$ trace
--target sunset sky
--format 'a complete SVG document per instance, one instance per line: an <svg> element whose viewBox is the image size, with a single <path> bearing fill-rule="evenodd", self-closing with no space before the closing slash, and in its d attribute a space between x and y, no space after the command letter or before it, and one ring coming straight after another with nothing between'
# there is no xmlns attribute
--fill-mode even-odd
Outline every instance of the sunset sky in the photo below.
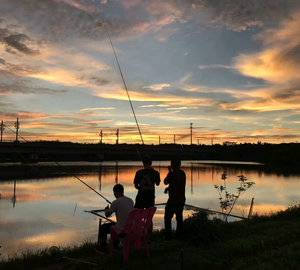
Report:
<svg viewBox="0 0 300 270"><path fill-rule="evenodd" d="M172 143L175 135L176 143L190 144L190 123L193 123L193 143L203 143L231 141L239 143L258 141L276 143L300 141L300 4L299 0L134 0L0 0L0 119L9 127L4 130L3 141L14 140L14 123L19 117L20 125L19 134L27 140L53 140L94 143L99 142L99 134L102 129L104 143L115 143L117 128L120 134L119 143L142 143L104 24L105 21L116 51L144 142L158 144L160 135L160 143Z"/></svg>

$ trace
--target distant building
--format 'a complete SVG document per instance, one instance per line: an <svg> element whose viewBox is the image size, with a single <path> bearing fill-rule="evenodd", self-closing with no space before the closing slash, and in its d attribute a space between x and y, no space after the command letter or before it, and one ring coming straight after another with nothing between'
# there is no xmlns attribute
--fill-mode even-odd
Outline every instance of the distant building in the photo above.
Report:
<svg viewBox="0 0 300 270"><path fill-rule="evenodd" d="M235 146L236 144L236 142L225 141L224 143L223 141L223 146Z"/></svg>

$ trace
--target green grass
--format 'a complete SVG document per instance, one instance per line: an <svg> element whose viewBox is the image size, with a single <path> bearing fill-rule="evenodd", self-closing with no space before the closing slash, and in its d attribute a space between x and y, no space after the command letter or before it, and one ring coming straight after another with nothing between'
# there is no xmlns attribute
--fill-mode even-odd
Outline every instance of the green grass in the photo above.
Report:
<svg viewBox="0 0 300 270"><path fill-rule="evenodd" d="M201 213L195 215L184 222L187 228L185 240L174 240L167 242L161 241L164 231L154 231L152 237L152 243L149 247L151 258L147 257L144 245L141 250L136 250L132 247L130 251L128 264L124 264L122 249L114 253L113 257L96 253L94 249L94 243L87 241L80 246L55 249L45 249L34 252L28 251L19 256L12 256L7 260L0 261L0 270L12 269L41 270L48 270L107 269L140 269L144 270L151 269L183 269L187 270L198 269L228 269L236 270L240 269L259 270L277 269L288 270L300 270L300 206L295 206L280 212L262 216L256 215L250 219L228 223L217 220L209 220L205 214ZM85 261L93 264L69 260L62 257ZM183 253L183 268L181 268L181 249Z"/></svg>

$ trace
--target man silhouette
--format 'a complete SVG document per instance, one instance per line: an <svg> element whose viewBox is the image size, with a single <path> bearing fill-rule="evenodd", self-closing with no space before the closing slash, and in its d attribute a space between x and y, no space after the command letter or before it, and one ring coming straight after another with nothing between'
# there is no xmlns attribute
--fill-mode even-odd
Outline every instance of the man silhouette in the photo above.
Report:
<svg viewBox="0 0 300 270"><path fill-rule="evenodd" d="M133 207L133 200L130 198L125 196L124 193L124 189L123 185L119 184L116 184L113 188L114 195L117 199L112 202L110 208L108 205L105 209L105 216L108 217L112 215L115 211L116 215L117 223L112 222L101 225L100 232L100 245L96 247L96 251L101 254L105 254L106 250L107 235L110 234L110 230L111 226L115 225L117 227L122 230L126 223L128 215L134 208ZM114 245L115 250L119 244L119 240L115 240Z"/></svg>
<svg viewBox="0 0 300 270"><path fill-rule="evenodd" d="M135 175L134 181L134 185L137 190L138 188L138 193L136 197L136 200L134 208L144 209L145 208L149 208L154 206L155 198L155 184L158 186L160 183L160 177L159 172L153 169L152 166L152 161L150 157L146 155L143 159L143 161L144 169L138 170Z"/></svg>
<svg viewBox="0 0 300 270"><path fill-rule="evenodd" d="M177 238L183 238L183 208L186 200L185 196L186 176L184 171L180 169L181 163L180 159L174 157L171 161L171 166L168 167L169 171L164 181L164 185L169 185L166 191L169 192L169 198L165 207L165 214L164 218L165 228L165 240L171 240L171 221L175 213L176 216L177 225L176 234Z"/></svg>

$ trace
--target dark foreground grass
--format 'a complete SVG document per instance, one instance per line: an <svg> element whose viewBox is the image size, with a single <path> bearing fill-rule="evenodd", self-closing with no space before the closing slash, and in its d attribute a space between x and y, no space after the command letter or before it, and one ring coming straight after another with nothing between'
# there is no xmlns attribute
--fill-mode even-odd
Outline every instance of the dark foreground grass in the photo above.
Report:
<svg viewBox="0 0 300 270"><path fill-rule="evenodd" d="M114 253L113 257L96 253L94 249L94 243L86 242L79 246L55 249L54 248L39 250L33 253L28 251L21 256L12 256L6 261L0 261L0 270L24 269L29 270L52 270L103 269L107 270L124 269L183 269L187 270L206 269L222 269L281 270L300 270L300 206L295 206L280 212L264 216L255 216L250 219L229 223L225 223L219 220L208 220L205 214L201 213L197 214L185 221L187 232L185 240L172 240L168 242L161 241L163 234L162 230L154 232L152 242L149 246L151 258L147 258L144 245L140 251L131 247L128 264L124 264L122 249Z"/></svg>

